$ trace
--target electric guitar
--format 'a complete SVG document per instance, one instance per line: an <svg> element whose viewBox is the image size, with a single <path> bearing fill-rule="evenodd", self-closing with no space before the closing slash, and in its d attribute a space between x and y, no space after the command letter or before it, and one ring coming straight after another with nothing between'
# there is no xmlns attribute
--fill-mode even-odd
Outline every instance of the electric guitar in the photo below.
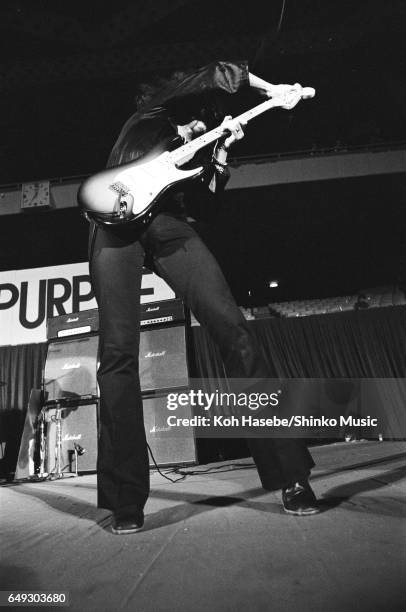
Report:
<svg viewBox="0 0 406 612"><path fill-rule="evenodd" d="M204 170L203 166L188 170L182 170L181 166L192 158L197 151L212 143L225 134L227 130L221 125L172 151L167 151L148 161L143 158L138 160L104 170L86 179L81 185L78 192L78 203L86 217L105 225L116 225L130 223L146 224L151 220L163 194L174 186L198 177ZM302 98L312 98L315 94L314 88L297 86L286 94L271 98L235 118L245 124L250 120L268 110L277 107L293 108Z"/></svg>

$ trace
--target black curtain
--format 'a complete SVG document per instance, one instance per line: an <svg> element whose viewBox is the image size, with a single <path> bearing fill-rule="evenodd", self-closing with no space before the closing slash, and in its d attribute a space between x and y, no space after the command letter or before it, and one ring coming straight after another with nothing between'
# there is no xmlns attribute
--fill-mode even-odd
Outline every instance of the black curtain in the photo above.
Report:
<svg viewBox="0 0 406 612"><path fill-rule="evenodd" d="M403 438L406 430L406 393L404 381L394 381L390 384L378 380L361 392L356 382L345 385L334 379L355 379L401 379L406 377L406 306L397 306L368 310L281 319L277 318L250 321L250 327L266 360L270 367L271 375L276 378L302 378L331 379L328 383L321 383L318 399L320 412L337 409L346 414L378 416L385 438ZM223 390L225 371L219 350L202 327L192 327L194 354L192 377L212 380L206 382L207 391ZM213 452L220 459L244 455L247 451L244 441L218 439L199 441L204 460L213 460ZM310 444L331 441L322 438L322 433L313 439L307 439ZM365 437L376 435L376 431L365 429L357 434ZM356 405L354 414L354 396L361 398ZM385 412L382 416L382 405Z"/></svg>
<svg viewBox="0 0 406 612"><path fill-rule="evenodd" d="M0 441L4 452L0 462L0 475L7 476L14 471L16 462L31 389L41 387L42 370L46 353L46 343L0 347Z"/></svg>
<svg viewBox="0 0 406 612"><path fill-rule="evenodd" d="M310 378L401 378L406 376L406 306L397 306L369 310L282 319L276 318L250 321L250 327L269 366L274 377ZM224 378L224 367L219 351L202 327L193 327L192 332L195 355L195 366L193 374L196 378Z"/></svg>

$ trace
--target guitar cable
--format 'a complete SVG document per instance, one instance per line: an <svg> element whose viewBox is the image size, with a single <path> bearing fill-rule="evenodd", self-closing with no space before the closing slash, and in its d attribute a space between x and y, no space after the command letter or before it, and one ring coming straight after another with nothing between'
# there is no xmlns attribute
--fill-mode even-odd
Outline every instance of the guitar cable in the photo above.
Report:
<svg viewBox="0 0 406 612"><path fill-rule="evenodd" d="M173 483L185 480L187 476L203 475L213 473L219 473L253 468L255 465L253 461L246 463L234 463L222 464L218 466L213 466L206 469L192 470L185 471L181 466L175 466L169 469L167 473L171 473L179 475L179 478L173 479L168 476L163 472L161 470L156 462L154 455L148 442L147 445L151 458L158 473L164 478Z"/></svg>
<svg viewBox="0 0 406 612"><path fill-rule="evenodd" d="M161 476L166 479L173 483L175 483L186 478L187 474L188 473L186 473L182 475L178 478L177 479L173 479L165 475L161 470L156 462L156 461L150 446L147 441L147 446L152 460L154 464L156 469ZM171 470L176 472L174 473L178 473L174 470Z"/></svg>

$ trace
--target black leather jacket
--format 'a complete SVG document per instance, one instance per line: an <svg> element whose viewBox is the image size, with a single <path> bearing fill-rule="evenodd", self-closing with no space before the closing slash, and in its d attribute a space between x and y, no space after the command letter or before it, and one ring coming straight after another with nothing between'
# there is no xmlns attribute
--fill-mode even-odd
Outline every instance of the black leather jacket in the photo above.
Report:
<svg viewBox="0 0 406 612"><path fill-rule="evenodd" d="M127 120L110 154L107 165L112 166L135 160L156 148L164 147L176 134L175 124L181 125L189 122L193 116L202 118L202 112L209 110L214 107L216 94L222 92L235 93L244 86L248 86L248 66L246 61L234 62L218 61L205 66L194 72L186 74L181 79L177 78L169 79L166 85L142 107Z"/></svg>

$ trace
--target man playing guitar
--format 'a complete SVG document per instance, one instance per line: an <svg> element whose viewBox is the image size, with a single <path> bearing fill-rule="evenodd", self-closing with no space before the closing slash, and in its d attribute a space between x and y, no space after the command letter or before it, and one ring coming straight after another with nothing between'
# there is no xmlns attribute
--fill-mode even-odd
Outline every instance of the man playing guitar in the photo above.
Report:
<svg viewBox="0 0 406 612"><path fill-rule="evenodd" d="M140 160L146 161L195 139L216 125L222 124L222 134L215 144L201 149L198 161L203 170L188 186L167 192L146 224L91 224L90 257L90 273L100 313L100 365L98 376L100 391L100 433L98 467L98 506L113 510L113 534L132 533L142 528L144 520L143 510L149 493L149 465L138 369L140 326L140 287L144 262L160 275L185 302L219 347L228 377L264 379L272 376L215 259L194 230L190 221L203 201L207 206L224 187L228 179L227 155L230 147L244 137L244 122L220 115L214 101L218 95L223 103L246 88L252 88L265 99L287 96L283 108L292 108L300 98L299 85L273 85L250 73L246 61L221 61L212 63L198 70L172 78L126 122L107 161L109 168ZM252 439L247 440L264 489L271 490L281 488L284 508L289 513L304 515L318 512L316 500L308 482L313 461L303 441L299 439Z"/></svg>

